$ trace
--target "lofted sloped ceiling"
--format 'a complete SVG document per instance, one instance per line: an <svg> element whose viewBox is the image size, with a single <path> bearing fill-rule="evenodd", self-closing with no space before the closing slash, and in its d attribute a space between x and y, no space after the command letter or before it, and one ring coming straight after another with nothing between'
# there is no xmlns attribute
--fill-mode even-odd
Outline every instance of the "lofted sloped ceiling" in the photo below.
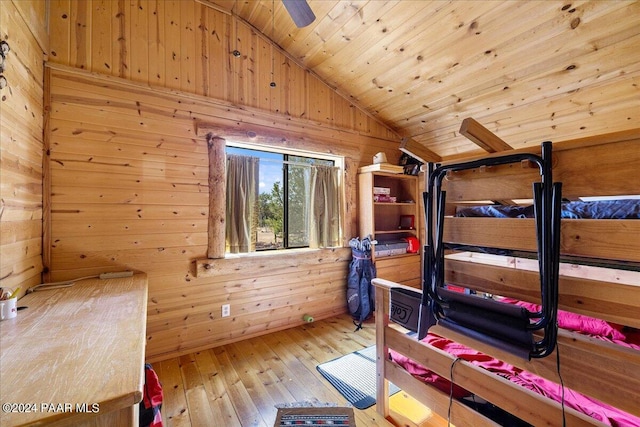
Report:
<svg viewBox="0 0 640 427"><path fill-rule="evenodd" d="M296 28L280 0L238 1L209 0L219 7L239 17L272 40L291 57L398 133L402 139L447 159L484 152L479 145L460 135L462 119L472 117L512 147L517 148L547 140L566 140L638 127L640 120L640 1L515 1L454 1L308 0L317 18L308 27Z"/></svg>

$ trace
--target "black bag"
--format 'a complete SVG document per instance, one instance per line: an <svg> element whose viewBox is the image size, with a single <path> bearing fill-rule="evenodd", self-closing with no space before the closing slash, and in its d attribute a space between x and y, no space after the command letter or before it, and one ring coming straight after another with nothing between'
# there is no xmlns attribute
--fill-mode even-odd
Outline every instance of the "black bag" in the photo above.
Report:
<svg viewBox="0 0 640 427"><path fill-rule="evenodd" d="M163 391L157 375L150 364L145 364L145 383L143 393L143 399L139 404L139 427L162 427L163 425L161 413L161 409L163 400Z"/></svg>
<svg viewBox="0 0 640 427"><path fill-rule="evenodd" d="M404 174L413 175L418 175L420 171L420 167L421 167L423 163L411 156L403 152L400 158L399 163L400 166L403 166L404 170Z"/></svg>
<svg viewBox="0 0 640 427"><path fill-rule="evenodd" d="M347 288L347 302L349 311L353 318L356 326L356 331L362 328L362 323L371 315L375 308L374 295L374 290L370 280L376 277L376 270L371 258L371 252L368 240L366 245L361 245L359 241L355 242L356 239L351 239L350 244L352 248L352 259L349 269Z"/></svg>

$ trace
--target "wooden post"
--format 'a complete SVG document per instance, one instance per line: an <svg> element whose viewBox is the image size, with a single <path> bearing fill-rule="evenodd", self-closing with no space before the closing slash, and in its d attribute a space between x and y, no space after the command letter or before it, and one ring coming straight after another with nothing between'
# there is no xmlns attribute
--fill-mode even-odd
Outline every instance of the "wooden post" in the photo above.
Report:
<svg viewBox="0 0 640 427"><path fill-rule="evenodd" d="M384 299L385 295L389 295L389 289L374 284L375 290L375 310L374 314L375 318L376 336L376 404L377 412L385 418L389 418L389 382L386 378L385 367L388 355L388 348L385 342L385 328L389 325L388 310L385 310Z"/></svg>
<svg viewBox="0 0 640 427"><path fill-rule="evenodd" d="M460 134L466 137L480 147L490 153L512 150L513 148L474 119L470 118L463 119L460 129Z"/></svg>
<svg viewBox="0 0 640 427"><path fill-rule="evenodd" d="M414 140L410 138L402 138L399 148L401 151L411 156L424 163L434 162L438 162L442 160L441 157L424 146Z"/></svg>
<svg viewBox="0 0 640 427"><path fill-rule="evenodd" d="M209 175L208 179L209 191L208 245L207 258L224 258L225 253L226 211L226 188L225 171L226 167L225 144L225 139L215 136L210 133L207 136L209 164Z"/></svg>

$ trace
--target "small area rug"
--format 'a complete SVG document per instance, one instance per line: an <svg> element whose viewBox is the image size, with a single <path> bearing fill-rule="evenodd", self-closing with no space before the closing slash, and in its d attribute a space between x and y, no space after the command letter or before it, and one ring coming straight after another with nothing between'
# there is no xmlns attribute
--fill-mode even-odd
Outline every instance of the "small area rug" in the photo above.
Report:
<svg viewBox="0 0 640 427"><path fill-rule="evenodd" d="M349 407L330 407L294 407L278 408L276 420L274 427L305 426L324 426L322 427L331 426L356 427L355 418L353 408Z"/></svg>
<svg viewBox="0 0 640 427"><path fill-rule="evenodd" d="M355 407L359 409L366 409L376 403L376 350L374 345L361 350L357 351L317 366L317 370ZM392 384L389 384L389 393L390 396L398 392L399 388Z"/></svg>

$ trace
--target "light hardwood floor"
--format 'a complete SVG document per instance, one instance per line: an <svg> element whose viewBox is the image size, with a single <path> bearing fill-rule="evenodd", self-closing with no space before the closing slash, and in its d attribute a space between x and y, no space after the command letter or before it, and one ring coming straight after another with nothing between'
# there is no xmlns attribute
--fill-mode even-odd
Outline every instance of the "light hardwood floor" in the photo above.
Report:
<svg viewBox="0 0 640 427"><path fill-rule="evenodd" d="M355 332L350 316L344 315L255 338L155 363L154 367L162 383L164 392L163 419L166 426L220 427L235 426L273 426L277 413L276 405L302 401L316 401L347 405L347 401L315 368L319 364L375 344L375 328L373 323L367 323L362 330ZM365 410L355 410L357 427L386 426L393 425L376 413L375 405ZM432 420L420 425L442 425L442 420Z"/></svg>

